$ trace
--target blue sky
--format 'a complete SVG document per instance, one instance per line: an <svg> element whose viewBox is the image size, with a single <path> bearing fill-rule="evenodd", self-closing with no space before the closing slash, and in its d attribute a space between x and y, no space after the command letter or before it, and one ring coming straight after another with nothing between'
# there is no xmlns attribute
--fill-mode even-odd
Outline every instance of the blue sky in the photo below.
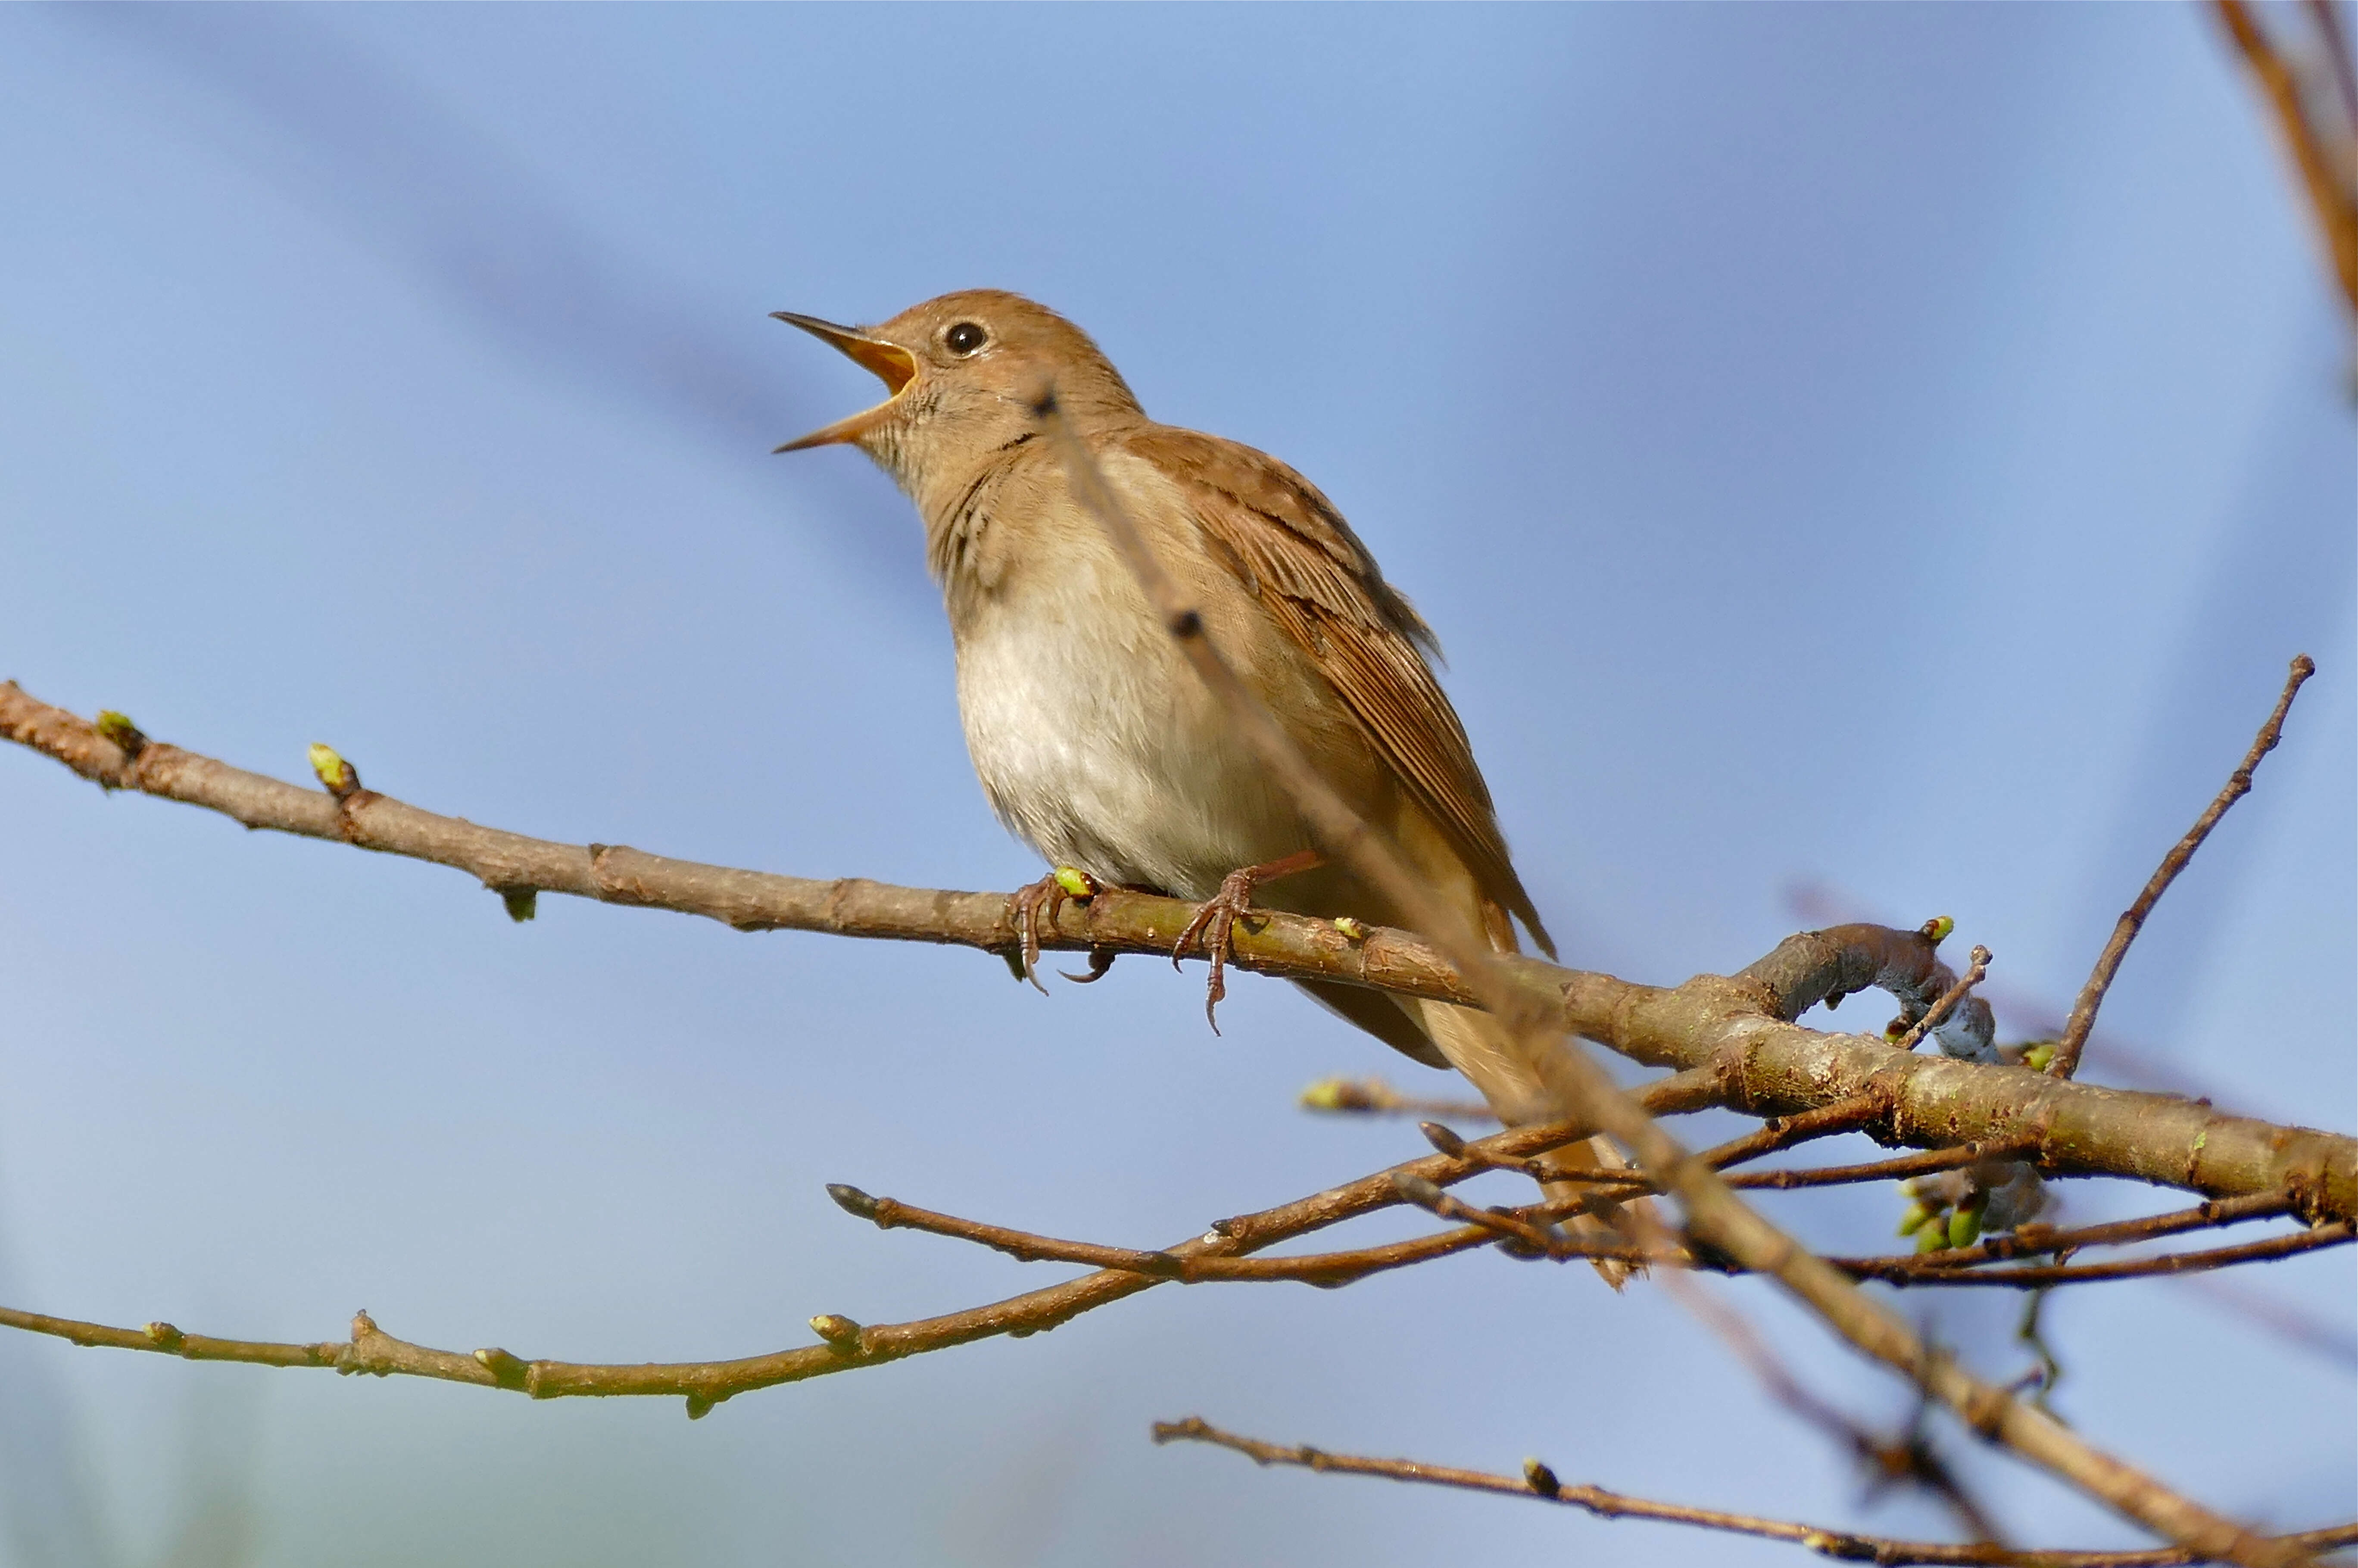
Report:
<svg viewBox="0 0 2358 1568"><path fill-rule="evenodd" d="M2348 1130L2353 1119L2353 481L2349 343L2261 119L2202 12L2186 7L13 9L0 13L1 671L41 697L286 777L328 740L390 794L514 829L798 872L1001 889L1039 871L985 810L958 739L946 637L905 503L851 453L766 449L866 400L865 375L764 317L780 307L859 321L958 286L1022 289L1095 332L1157 416L1265 446L1324 487L1431 619L1525 876L1573 962L1654 981L1742 965L1828 905L1909 923L1950 913L2026 1015L2067 1002L2118 910L2239 756L2298 650L2321 664L2278 752L2142 938L2104 1014L2115 1079L2160 1073L2259 1113ZM815 1311L881 1322L990 1299L1054 1275L839 1217L827 1180L1062 1234L1149 1245L1417 1152L1411 1130L1305 1120L1292 1094L1336 1070L1441 1086L1271 985L1240 979L1211 1038L1195 984L1149 963L1043 1001L979 955L766 935L551 899L521 928L462 879L96 792L18 753L0 762L0 946L16 994L0 1050L0 1300L100 1319L310 1340L365 1305L405 1337L587 1359L731 1356L802 1342ZM741 1400L690 1427L674 1405L558 1404L4 1343L0 1563L157 1562L197 1496L243 1498L261 1563L1428 1563L1446 1552L1672 1563L1786 1561L1787 1552L1148 1446L1148 1422L1191 1412L1274 1438L1507 1469L1542 1453L1568 1480L1908 1532L1940 1523L1921 1503L1862 1507L1855 1481L1661 1296L1485 1256L1338 1292L1165 1290L1057 1332ZM2082 1429L2224 1507L2298 1526L2353 1510L2351 1367L2268 1336L2201 1291L2153 1282L2059 1299L2050 1314ZM2121 1532L2046 1485L1978 1454L1967 1461L2025 1539L2095 1545ZM1907 1399L1742 1289L1777 1339L1866 1413ZM2250 1287L2350 1330L2345 1253L2270 1268ZM2010 1303L1909 1301L1981 1365L2014 1371ZM1885 1233L1895 1202L1876 1191L1779 1210L1829 1246ZM2075 1191L2082 1216L2148 1200Z"/></svg>

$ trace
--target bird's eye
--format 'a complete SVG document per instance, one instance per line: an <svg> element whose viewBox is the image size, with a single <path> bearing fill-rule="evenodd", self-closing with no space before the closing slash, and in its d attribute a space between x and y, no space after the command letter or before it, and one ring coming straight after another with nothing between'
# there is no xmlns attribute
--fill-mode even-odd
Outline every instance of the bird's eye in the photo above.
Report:
<svg viewBox="0 0 2358 1568"><path fill-rule="evenodd" d="M951 352L961 357L970 355L979 350L988 341L988 334L983 327L972 321L962 321L950 326L944 334L944 342Z"/></svg>

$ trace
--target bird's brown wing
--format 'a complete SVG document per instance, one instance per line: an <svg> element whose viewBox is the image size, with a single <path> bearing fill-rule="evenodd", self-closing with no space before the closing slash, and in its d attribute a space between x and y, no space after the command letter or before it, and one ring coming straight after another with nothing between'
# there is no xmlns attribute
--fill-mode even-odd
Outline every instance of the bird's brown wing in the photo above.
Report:
<svg viewBox="0 0 2358 1568"><path fill-rule="evenodd" d="M1249 447L1191 431L1147 424L1117 438L1187 488L1206 544L1303 649L1367 730L1391 769L1455 843L1486 896L1520 920L1552 957L1554 946L1513 867L1465 730L1423 654L1439 651L1432 632L1403 596L1385 582L1371 555L1321 492L1289 467Z"/></svg>

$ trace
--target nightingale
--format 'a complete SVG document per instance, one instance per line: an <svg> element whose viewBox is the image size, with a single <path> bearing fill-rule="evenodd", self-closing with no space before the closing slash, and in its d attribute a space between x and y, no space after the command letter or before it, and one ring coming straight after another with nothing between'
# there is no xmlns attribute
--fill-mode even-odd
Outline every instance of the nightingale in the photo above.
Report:
<svg viewBox="0 0 2358 1568"><path fill-rule="evenodd" d="M1324 494L1285 463L1238 442L1153 422L1094 341L1054 311L1010 291L947 293L864 329L776 311L879 377L884 401L777 449L856 446L896 481L923 519L927 566L942 589L956 650L958 706L972 762L996 816L1053 866L1074 868L1099 882L1206 903L1182 947L1202 932L1217 966L1229 925L1249 901L1303 914L1400 925L1399 913L1347 868L1321 860L1288 793L1262 766L1176 646L1098 519L1076 501L1033 411L1048 388L1161 560L1198 608L1212 642L1335 788L1500 951L1517 950L1516 922L1552 957L1553 945L1510 857L1466 732L1427 660L1440 652L1433 632ZM1457 1068L1509 1126L1558 1114L1528 1054L1485 1011L1337 983L1299 981L1317 1001L1422 1064ZM1558 1153L1557 1168L1626 1164L1601 1138ZM1557 1183L1550 1195L1578 1196L1578 1185ZM1052 878L1026 893L1055 899Z"/></svg>

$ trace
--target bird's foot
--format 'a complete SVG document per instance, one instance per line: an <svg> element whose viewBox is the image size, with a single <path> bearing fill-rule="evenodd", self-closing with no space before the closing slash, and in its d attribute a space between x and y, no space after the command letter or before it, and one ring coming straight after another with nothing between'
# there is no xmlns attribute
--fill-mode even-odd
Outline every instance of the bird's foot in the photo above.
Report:
<svg viewBox="0 0 2358 1568"><path fill-rule="evenodd" d="M1062 905L1070 900L1088 898L1100 891L1100 884L1088 874L1070 866L1059 866L1047 875L1010 895L1010 914L1021 944L1020 975L1044 994L1047 992L1038 975L1042 927L1054 928ZM1088 984L1110 968L1112 955L1105 954L1101 963L1099 951L1092 948L1087 977L1066 976Z"/></svg>
<svg viewBox="0 0 2358 1568"><path fill-rule="evenodd" d="M1207 1022L1217 1035L1216 1007L1225 996L1225 964L1230 953L1235 922L1249 914L1252 894L1260 884L1323 865L1324 858L1317 850L1303 850L1270 862L1238 869L1225 877L1216 896L1203 903L1177 940L1172 953L1174 968L1191 946L1199 943L1210 964L1206 1005Z"/></svg>

